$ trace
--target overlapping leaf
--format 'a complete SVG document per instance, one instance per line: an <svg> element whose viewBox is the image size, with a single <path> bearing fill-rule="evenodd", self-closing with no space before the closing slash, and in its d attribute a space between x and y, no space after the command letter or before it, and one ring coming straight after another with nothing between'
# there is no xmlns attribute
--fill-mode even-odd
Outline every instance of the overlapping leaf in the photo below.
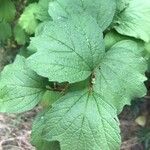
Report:
<svg viewBox="0 0 150 150"><path fill-rule="evenodd" d="M46 82L45 79L42 78L37 75L37 74L26 67L25 60L23 57L19 56L16 59L16 61L14 63L7 66L5 68L2 72L0 78L0 112L12 112L14 113L26 111L32 109L41 99L45 91Z"/></svg>
<svg viewBox="0 0 150 150"><path fill-rule="evenodd" d="M48 77L50 81L56 81L61 82L68 81L71 83L78 82L88 78L90 82L86 89L82 88L70 92L65 96L56 102L50 110L45 114L44 136L45 140L52 141L59 141L62 150L94 150L101 149L114 150L119 149L120 142L118 121L116 121L117 115L125 105L130 103L131 99L139 96L143 96L146 92L143 82L146 80L144 73L146 69L146 63L142 56L143 47L133 41L122 41L113 46L108 52L105 52L104 47L104 41L100 29L93 18L84 15L84 18L81 14L80 16L74 16L73 19L50 22L41 27L43 32L32 39L32 44L36 49L38 51L27 60L30 67L39 74L45 77Z"/></svg>
<svg viewBox="0 0 150 150"><path fill-rule="evenodd" d="M104 31L110 24L113 18L115 11L115 1L107 0L95 1L89 0L84 1L78 0L56 0L49 3L49 0L43 5L44 15L39 20L48 20L43 17L48 16L46 10L48 2L49 4L49 13L54 21L52 22L46 22L39 27L35 36L31 41L31 45L37 52L27 59L28 68L23 57L18 56L15 62L5 68L0 77L0 112L22 112L33 108L41 99L45 92L46 80L39 76L47 77L49 81L66 82L75 83L87 79L89 80L86 88L78 88L75 90L69 90L67 94L55 102L51 109L47 112L38 117L33 125L32 142L40 150L49 148L53 149L70 150L104 150L118 150L121 143L119 125L117 115L126 104L130 104L130 100L136 97L143 96L146 92L143 82L146 80L144 73L146 69L146 64L141 53L143 49L140 45L132 41L123 41L116 44L107 52L105 52L102 30ZM123 0L120 4L120 9L116 12L118 13L117 24L115 28L119 33L149 41L148 17L149 7L137 0ZM20 19L20 23L25 30L30 34L34 33L38 23L36 16L39 10L39 5L35 3L26 8ZM139 21L139 16L146 22L144 28ZM123 40L117 37L112 43ZM135 8L135 4L143 6ZM60 18L70 18L68 19L58 19ZM133 34L133 30L137 32ZM146 0L144 2L150 3ZM77 16L73 14L78 14ZM119 22L123 20L124 22ZM135 22L137 23L135 27Z"/></svg>
<svg viewBox="0 0 150 150"><path fill-rule="evenodd" d="M83 14L84 12L88 13L88 14L93 16L97 21L97 22L102 29L105 30L110 24L112 20L115 13L116 7L116 1L114 0L56 0L50 3L49 4L49 12L50 16L54 19L67 18L73 14Z"/></svg>
<svg viewBox="0 0 150 150"><path fill-rule="evenodd" d="M50 22L46 24L43 30L43 34L33 38L31 42L33 47L37 48L37 52L28 59L28 63L30 67L40 75L45 76L43 77L48 77L50 81L56 81L61 82L68 81L71 83L79 81L86 79L100 62L105 52L104 48L104 44L102 32L96 22L92 17L88 17L86 14L82 16L74 16L72 20L54 22Z"/></svg>
<svg viewBox="0 0 150 150"><path fill-rule="evenodd" d="M49 141L56 140L60 142L61 150L103 150L105 147L105 150L115 150L119 149L120 143L120 136L119 123L117 118L116 109L107 101L101 95L94 92L90 91L90 89L84 89L86 90L74 91L69 93L65 96L56 102L53 106L53 108L46 112L45 116L44 138Z"/></svg>
<svg viewBox="0 0 150 150"><path fill-rule="evenodd" d="M125 40L116 44L108 51L100 64L99 68L95 69L94 75L92 79L92 84L87 84L87 88L81 87L76 85L77 87L69 91L69 93L63 97L53 104L52 109L45 113L43 117L45 119L45 123L42 129L43 136L43 140L52 141L59 141L62 150L95 150L99 149L101 150L105 147L106 150L115 150L119 149L120 143L119 128L119 124L117 120L117 113L120 113L124 105L129 104L131 99L137 96L141 96L145 94L146 90L143 83L146 79L144 75L146 68L145 60L142 58L141 54L143 49L136 42L130 41Z"/></svg>
<svg viewBox="0 0 150 150"><path fill-rule="evenodd" d="M141 52L142 54L143 47L136 43L136 42L126 40L120 42L115 45L107 52L105 57L100 65L100 66L96 71L96 76L94 88L96 92L100 94L106 98L106 100L111 101L113 105L117 108L119 113L120 113L124 105L129 104L130 104L131 99L138 97L143 96L146 94L146 89L144 85L144 80L145 82L146 78L144 74L146 70L147 64L146 66L146 61L142 56Z"/></svg>
<svg viewBox="0 0 150 150"><path fill-rule="evenodd" d="M120 34L115 31L112 31L108 32L105 36L104 41L105 39L105 46L106 50L108 50L114 45L118 42L120 41L129 39L129 37L125 36L124 36Z"/></svg>
<svg viewBox="0 0 150 150"><path fill-rule="evenodd" d="M140 39L141 39L147 42L150 41L150 1L148 0L142 0L144 1L138 0L118 0L118 8L122 8L118 14L117 13L117 18L115 22L117 24L113 27L121 34L122 34L134 37Z"/></svg>

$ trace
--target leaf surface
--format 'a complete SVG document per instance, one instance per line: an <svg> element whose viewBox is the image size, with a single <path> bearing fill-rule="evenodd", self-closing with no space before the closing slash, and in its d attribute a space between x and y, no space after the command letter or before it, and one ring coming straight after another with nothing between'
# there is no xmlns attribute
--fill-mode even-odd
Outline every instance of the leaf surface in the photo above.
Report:
<svg viewBox="0 0 150 150"><path fill-rule="evenodd" d="M105 53L103 35L101 30L93 18L86 15L84 17L74 16L72 19L65 21L50 22L46 24L43 30L43 34L36 37L32 39L31 44L36 50L37 48L37 53L33 54L28 60L28 65L35 71L40 75L45 76L43 77L48 77L50 81L54 81L63 82L67 81L71 83L83 80L90 76L91 73L100 62Z"/></svg>
<svg viewBox="0 0 150 150"><path fill-rule="evenodd" d="M38 20L36 18L36 13L40 12L39 11L39 7L37 3L33 3L29 5L25 8L25 9L22 15L20 16L19 21L20 26L24 29L27 33L32 34L34 33L36 28L38 25Z"/></svg>
<svg viewBox="0 0 150 150"><path fill-rule="evenodd" d="M111 23L115 13L116 7L116 1L114 0L56 0L54 1L49 3L49 13L50 15L54 20L62 18L67 18L73 14L82 14L85 12L94 17L97 21L97 22L102 29L105 30L110 24Z"/></svg>
<svg viewBox="0 0 150 150"><path fill-rule="evenodd" d="M120 143L119 127L119 123L117 118L117 114L119 114L124 106L125 105L130 103L131 99L136 97L143 96L146 92L146 90L143 82L146 80L144 73L146 69L146 63L144 59L141 55L143 48L139 46L135 41L124 40L116 44L108 51L100 64L99 68L95 69L94 75L92 78L92 84L86 83L88 85L86 86L80 83L73 84L73 88L63 97L56 101L44 116L45 120L45 124L43 128L43 138L48 141L59 141L60 143L61 150L97 150L97 149L101 150L105 147L106 150L115 150L119 149ZM81 84L83 88L79 88Z"/></svg>
<svg viewBox="0 0 150 150"><path fill-rule="evenodd" d="M90 92L89 89L84 89L86 90L74 91L69 93L59 100L53 105L53 108L48 111L45 115L45 125L43 133L46 140L52 141L56 140L60 142L61 150L103 150L105 146L105 150L115 150L119 149L120 143L120 136L119 123L117 118L116 109L100 95L94 92Z"/></svg>
<svg viewBox="0 0 150 150"><path fill-rule="evenodd" d="M26 67L25 60L23 57L19 56L18 55L14 63L7 66L4 69L1 73L0 80L0 112L9 112L14 113L23 112L31 109L38 104L38 103L42 98L43 95L46 90L45 86L46 86L46 80L40 77L34 72L30 70L30 69Z"/></svg>
<svg viewBox="0 0 150 150"><path fill-rule="evenodd" d="M146 79L145 74L146 68L147 66L146 61L142 56L143 49L143 45L142 44L140 48L140 45L133 41L128 40L124 40L124 41L119 42L112 47L107 53L99 67L96 71L95 73L96 77L95 79L94 90L98 93L105 97L107 101L112 101L112 102L118 110L118 113L120 113L124 105L129 104L132 99L143 96L146 94L146 89L144 83Z"/></svg>
<svg viewBox="0 0 150 150"><path fill-rule="evenodd" d="M145 40L143 41L149 42L150 40L150 1L148 0L142 0L144 1L138 0L118 0L118 5L124 6L124 9L120 11L117 15L115 22L116 25L113 27L121 34L126 35L140 39Z"/></svg>
<svg viewBox="0 0 150 150"><path fill-rule="evenodd" d="M128 40L130 38L128 36L124 36L115 31L112 31L108 32L105 36L104 41L105 39L105 46L106 50L108 50L114 45L120 41L124 40Z"/></svg>

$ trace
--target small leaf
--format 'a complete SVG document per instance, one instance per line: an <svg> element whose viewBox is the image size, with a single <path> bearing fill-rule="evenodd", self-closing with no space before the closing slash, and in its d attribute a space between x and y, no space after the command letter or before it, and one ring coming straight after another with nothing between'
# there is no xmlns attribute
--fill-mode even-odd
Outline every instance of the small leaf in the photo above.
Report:
<svg viewBox="0 0 150 150"><path fill-rule="evenodd" d="M105 53L104 46L103 35L101 30L93 18L86 15L81 16L75 16L71 19L66 21L57 21L46 23L45 28L44 26L43 34L31 39L31 46L37 49L37 53L33 54L28 60L28 65L35 71L40 75L45 76L43 77L48 77L50 81L54 81L63 82L67 81L71 83L78 82L76 81L81 81L89 77L91 73L100 62Z"/></svg>
<svg viewBox="0 0 150 150"><path fill-rule="evenodd" d="M48 13L48 9L49 3L53 0L39 0L38 4L39 8L39 10L36 14L36 18L41 21L47 21L52 20L52 19Z"/></svg>
<svg viewBox="0 0 150 150"><path fill-rule="evenodd" d="M14 3L10 0L0 0L0 21L1 19L9 22L11 22L15 17L16 11Z"/></svg>
<svg viewBox="0 0 150 150"><path fill-rule="evenodd" d="M114 22L115 23L114 28L121 34L126 35L140 39L145 40L143 41L149 42L150 40L150 0L142 0L144 1L138 0L118 0L118 5L122 5L122 2L124 6L122 10L121 9L119 14L118 12L116 18Z"/></svg>
<svg viewBox="0 0 150 150"><path fill-rule="evenodd" d="M111 23L115 13L116 7L116 1L114 0L56 0L49 3L49 13L50 15L54 20L62 18L67 18L71 16L73 14L82 14L85 12L92 16L93 17L97 20L97 22L102 29L105 30L110 24Z"/></svg>
<svg viewBox="0 0 150 150"><path fill-rule="evenodd" d="M0 80L0 91L1 89L0 96L0 112L10 112L14 113L23 112L31 109L38 104L38 103L42 98L42 97L46 90L45 85L46 87L46 82L44 78L39 77L36 73L32 71L28 68L27 67L25 63L25 59L23 57L19 56L18 55L14 63L7 66L4 69L1 73Z"/></svg>
<svg viewBox="0 0 150 150"><path fill-rule="evenodd" d="M25 9L22 15L20 16L19 21L20 26L24 29L27 33L32 34L34 33L36 28L38 25L38 21L35 16L36 14L39 10L38 4L37 3L33 3L31 4L25 8Z"/></svg>
<svg viewBox="0 0 150 150"><path fill-rule="evenodd" d="M60 142L61 150L105 150L115 150L119 149L121 141L119 133L120 133L119 126L119 122L117 118L116 109L107 101L100 95L87 89L83 90L70 92L69 93L57 101L49 111L44 115L45 119L45 126L43 132L45 139L49 141L56 141L56 140Z"/></svg>

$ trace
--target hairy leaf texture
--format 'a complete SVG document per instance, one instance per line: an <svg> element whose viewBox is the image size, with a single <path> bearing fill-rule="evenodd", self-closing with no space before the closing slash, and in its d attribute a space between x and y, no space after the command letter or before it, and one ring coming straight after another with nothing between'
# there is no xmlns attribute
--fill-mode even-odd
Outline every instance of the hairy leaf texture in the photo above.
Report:
<svg viewBox="0 0 150 150"><path fill-rule="evenodd" d="M25 63L25 58L21 56L17 56L17 57L14 63L7 66L4 69L1 73L0 78L0 112L9 112L14 113L23 112L32 109L41 99L46 90L45 88L46 84L46 80L40 77L34 72L28 68L27 67Z"/></svg>

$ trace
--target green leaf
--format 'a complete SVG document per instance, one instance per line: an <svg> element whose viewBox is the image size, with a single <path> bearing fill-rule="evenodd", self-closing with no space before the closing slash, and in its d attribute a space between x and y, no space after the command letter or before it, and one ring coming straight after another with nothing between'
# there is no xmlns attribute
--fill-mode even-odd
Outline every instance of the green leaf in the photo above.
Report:
<svg viewBox="0 0 150 150"><path fill-rule="evenodd" d="M50 106L63 95L63 93L54 91L48 91L50 90L46 91L42 99L41 104L43 108L48 108Z"/></svg>
<svg viewBox="0 0 150 150"><path fill-rule="evenodd" d="M45 21L41 23L40 22L35 31L35 37L41 35L42 34L44 30L45 24L46 24L50 21ZM30 54L34 54L37 50L36 45L38 44L36 44L31 41L30 42L30 43L27 49Z"/></svg>
<svg viewBox="0 0 150 150"><path fill-rule="evenodd" d="M118 42L120 41L129 39L129 37L125 36L122 35L117 33L118 32L112 31L108 32L105 36L104 41L105 39L105 46L106 50L108 50L114 45Z"/></svg>
<svg viewBox="0 0 150 150"><path fill-rule="evenodd" d="M81 16L75 16L71 19L66 21L58 21L50 22L46 24L44 29L43 34L31 39L32 46L37 49L37 52L31 56L28 60L28 65L35 71L40 75L45 76L43 77L48 77L50 81L54 81L63 82L67 81L71 83L78 82L76 81L81 81L89 77L91 73L100 62L105 52L104 48L104 44L102 32L95 20L91 17L85 15Z"/></svg>
<svg viewBox="0 0 150 150"><path fill-rule="evenodd" d="M111 23L115 13L116 7L116 1L114 0L56 0L54 1L49 3L49 13L50 15L54 20L62 18L67 18L73 14L82 14L85 12L93 16L97 21L97 22L102 29L105 30L110 24Z"/></svg>
<svg viewBox="0 0 150 150"><path fill-rule="evenodd" d="M4 41L9 38L11 37L12 33L11 27L10 24L5 21L0 21L0 41Z"/></svg>
<svg viewBox="0 0 150 150"><path fill-rule="evenodd" d="M14 36L15 40L18 44L23 45L25 44L27 40L27 36L25 32L19 24L15 24L17 25L14 27Z"/></svg>
<svg viewBox="0 0 150 150"><path fill-rule="evenodd" d="M47 24L49 24L49 21L45 21L41 23L40 23L36 29L35 32L35 37L41 35L43 32L46 25ZM36 47L37 43L35 43L32 41L30 41L30 43L27 49L28 49L28 50L30 54L35 54L33 53L37 52L37 47L36 49L37 45Z"/></svg>
<svg viewBox="0 0 150 150"><path fill-rule="evenodd" d="M136 42L139 46L139 47L143 48L144 44L144 42L142 40L136 39L132 37L127 36L119 34L118 32L111 30L113 31L108 32L105 36L104 41L105 39L105 46L106 50L109 50L112 46L121 41L126 40L131 40Z"/></svg>
<svg viewBox="0 0 150 150"><path fill-rule="evenodd" d="M0 112L12 112L14 113L23 112L31 109L38 104L38 103L42 98L43 95L46 90L45 86L46 82L44 78L39 77L36 73L31 70L26 66L24 57L18 56L17 57L14 63L7 66L4 69L1 73L0 80Z"/></svg>
<svg viewBox="0 0 150 150"><path fill-rule="evenodd" d="M150 1L148 0L142 0L144 1L139 0L121 0L117 2L119 3L123 3L125 1L125 5L126 4L123 10L118 13L114 23L115 24L114 27L120 34L126 35L140 39L145 40L143 41L149 42L150 40Z"/></svg>
<svg viewBox="0 0 150 150"><path fill-rule="evenodd" d="M100 95L94 92L90 91L90 89L84 89L86 90L74 91L69 93L57 101L49 111L44 115L45 119L45 126L43 132L45 139L49 141L59 141L60 143L61 150L105 150L115 150L119 149L121 141L120 135L119 124L117 117L116 109L107 101Z"/></svg>
<svg viewBox="0 0 150 150"><path fill-rule="evenodd" d="M45 126L45 120L44 116L47 111L43 111L45 112L40 113L36 118L33 123L32 128L32 134L31 136L32 140L31 142L35 147L36 145L36 149L39 150L60 150L60 148L59 143L55 141L56 142L49 142L43 139L42 136L43 129Z"/></svg>
<svg viewBox="0 0 150 150"><path fill-rule="evenodd" d="M40 20L41 21L43 21L52 20L49 14L48 15L48 10L49 2L53 1L51 0L39 0L38 7L39 5L39 10L36 14L36 18Z"/></svg>
<svg viewBox="0 0 150 150"><path fill-rule="evenodd" d="M24 29L27 33L32 34L34 33L36 28L38 25L38 20L36 18L36 13L38 13L39 9L39 8L37 3L33 3L31 4L25 8L25 9L22 15L20 16L19 21L20 26Z"/></svg>
<svg viewBox="0 0 150 150"><path fill-rule="evenodd" d="M142 56L142 54L143 46L140 47L136 42L130 41L125 40L120 42L115 45L107 52L105 57L100 65L99 69L97 69L95 73L96 77L94 86L94 90L98 93L105 97L108 102L111 101L117 109L119 114L120 113L124 105L129 104L130 104L131 99L138 97L144 96L146 93L146 89L144 85L144 81L146 80L145 73L147 65L145 60Z"/></svg>
<svg viewBox="0 0 150 150"><path fill-rule="evenodd" d="M105 146L105 150L118 150L121 143L119 132L119 123L117 118L117 114L121 111L125 104L129 104L132 99L136 97L142 96L146 93L146 89L143 83L146 79L144 75L146 68L146 62L142 56L143 46L140 47L135 41L124 40L116 44L108 51L100 64L99 68L95 69L91 78L91 84L88 84L88 87L84 88L77 89L79 83L73 84L73 86L65 96L56 101L44 116L45 120L45 125L42 132L43 134L43 138L48 141L59 141L60 143L61 150L98 150L96 149L103 150ZM81 84L83 88L86 84Z"/></svg>
<svg viewBox="0 0 150 150"><path fill-rule="evenodd" d="M149 43L145 43L145 46L144 44L145 48L145 49L148 53L150 57L150 41Z"/></svg>
<svg viewBox="0 0 150 150"><path fill-rule="evenodd" d="M11 0L0 0L0 19L2 19L6 21L10 22L14 19L16 12L15 6Z"/></svg>

